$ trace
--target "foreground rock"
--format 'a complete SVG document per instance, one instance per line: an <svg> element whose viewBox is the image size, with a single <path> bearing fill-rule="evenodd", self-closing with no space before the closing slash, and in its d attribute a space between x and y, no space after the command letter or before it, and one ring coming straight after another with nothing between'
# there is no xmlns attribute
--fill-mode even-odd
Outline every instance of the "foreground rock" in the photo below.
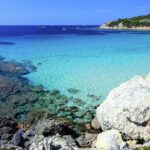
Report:
<svg viewBox="0 0 150 150"><path fill-rule="evenodd" d="M142 77L138 76L133 78L125 83L121 84L120 86L111 91L106 99L97 109L97 117L99 121L103 131L107 130L114 129L114 128L120 131L124 136L124 138L129 139L137 140L141 142L144 141L149 141L150 139L150 76Z"/></svg>
<svg viewBox="0 0 150 150"><path fill-rule="evenodd" d="M85 133L85 135L82 135L76 139L76 141L79 145L79 146L83 148L90 147L91 147L96 140L98 134L95 134Z"/></svg>
<svg viewBox="0 0 150 150"><path fill-rule="evenodd" d="M121 133L120 135L119 131L115 130L111 130L104 132L98 135L97 142L96 141L96 146L97 150L129 150L126 143L122 140Z"/></svg>
<svg viewBox="0 0 150 150"><path fill-rule="evenodd" d="M100 123L98 121L97 117L96 117L92 120L91 125L94 129L99 130L101 129Z"/></svg>
<svg viewBox="0 0 150 150"><path fill-rule="evenodd" d="M11 139L12 135L18 130L18 124L15 119L11 118L12 117L4 116L0 115L0 139L4 140L8 140Z"/></svg>

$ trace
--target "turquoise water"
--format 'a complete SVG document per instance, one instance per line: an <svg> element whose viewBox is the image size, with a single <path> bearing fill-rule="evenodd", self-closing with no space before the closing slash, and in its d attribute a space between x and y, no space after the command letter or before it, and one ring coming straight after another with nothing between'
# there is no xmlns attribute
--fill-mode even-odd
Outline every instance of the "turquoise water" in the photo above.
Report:
<svg viewBox="0 0 150 150"><path fill-rule="evenodd" d="M78 94L74 94L74 97L78 97L90 104L99 103L105 99L110 90L117 86L121 83L136 75L144 75L150 72L150 34L141 34L125 32L117 33L113 32L105 35L98 34L90 35L66 34L37 35L26 36L0 37L0 41L6 41L15 43L15 45L0 45L0 55L5 56L8 60L12 59L23 62L27 61L31 61L37 67L37 71L26 76L36 85L42 84L46 89L59 89L63 93L68 95L72 95L66 89L73 88L81 90ZM96 96L101 97L99 101L93 101L86 95L91 94Z"/></svg>

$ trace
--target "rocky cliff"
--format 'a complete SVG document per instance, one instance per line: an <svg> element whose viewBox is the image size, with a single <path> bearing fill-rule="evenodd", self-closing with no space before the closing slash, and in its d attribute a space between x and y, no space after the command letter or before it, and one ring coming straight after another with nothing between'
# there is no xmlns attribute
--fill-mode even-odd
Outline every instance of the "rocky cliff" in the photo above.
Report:
<svg viewBox="0 0 150 150"><path fill-rule="evenodd" d="M131 18L120 19L113 21L108 22L100 26L100 29L114 29L125 30L129 29L136 30L150 30L150 14L147 14L149 15L135 17Z"/></svg>

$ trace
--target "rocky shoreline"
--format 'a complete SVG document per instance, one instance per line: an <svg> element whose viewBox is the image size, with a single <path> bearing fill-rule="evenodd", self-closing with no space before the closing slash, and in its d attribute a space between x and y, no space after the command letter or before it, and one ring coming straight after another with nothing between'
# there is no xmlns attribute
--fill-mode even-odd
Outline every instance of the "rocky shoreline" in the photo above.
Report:
<svg viewBox="0 0 150 150"><path fill-rule="evenodd" d="M113 26L109 26L109 23L106 23L102 25L98 28L100 29L104 29L117 30L133 30L146 31L150 31L150 27L145 26L137 27L132 26L134 27L129 27L125 26L121 23L120 23L117 25Z"/></svg>
<svg viewBox="0 0 150 150"><path fill-rule="evenodd" d="M66 148L69 141L65 140L71 140L75 142L74 147L78 148L82 146L83 147L90 147L83 143L91 143L91 138L95 137L96 132L100 129L95 129L89 124L94 116L94 107L81 112L80 111L77 106L68 106L65 104L69 101L73 101L76 103L83 103L81 99L77 99L63 95L57 90L48 91L44 90L42 86L33 86L24 75L25 75L31 72L36 71L36 67L33 66L32 63L28 62L24 64L13 61L6 61L2 56L0 59L0 145L2 148L15 149L29 149L29 145L33 145L31 141L36 138L34 136L38 138L43 137L42 139L48 136L64 141L66 141ZM31 134L30 129L33 134L30 138L25 137L26 133ZM78 91L74 89L68 89L73 93ZM86 131L88 133L87 137L83 137ZM80 141L76 139L81 138ZM39 134L39 128L41 132ZM67 146L71 147L73 146L69 145ZM93 112L90 111L93 109ZM87 138L87 141L84 140Z"/></svg>
<svg viewBox="0 0 150 150"><path fill-rule="evenodd" d="M85 110L80 110L75 106L68 107L64 106L69 100L73 100L78 103L82 103L82 100L75 100L72 98L61 94L58 90L48 91L44 90L42 86L34 86L23 76L37 69L30 63L24 64L12 61L6 61L2 56L0 59L0 150L12 149L21 150L141 150L139 149L150 150L150 76L142 77L135 77L111 91L106 99L97 109L93 107ZM76 89L68 89L72 92L78 92ZM96 118L95 116L93 112L96 112ZM95 98L95 96L91 95L90 96Z"/></svg>

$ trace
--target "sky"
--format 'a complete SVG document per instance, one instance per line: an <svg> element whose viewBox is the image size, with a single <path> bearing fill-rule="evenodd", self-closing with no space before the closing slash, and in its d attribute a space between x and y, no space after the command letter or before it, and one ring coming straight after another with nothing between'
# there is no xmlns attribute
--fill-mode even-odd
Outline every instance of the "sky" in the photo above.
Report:
<svg viewBox="0 0 150 150"><path fill-rule="evenodd" d="M98 25L108 21L120 18L137 16L140 15L144 15L150 13L150 0L0 0L0 25Z"/></svg>

